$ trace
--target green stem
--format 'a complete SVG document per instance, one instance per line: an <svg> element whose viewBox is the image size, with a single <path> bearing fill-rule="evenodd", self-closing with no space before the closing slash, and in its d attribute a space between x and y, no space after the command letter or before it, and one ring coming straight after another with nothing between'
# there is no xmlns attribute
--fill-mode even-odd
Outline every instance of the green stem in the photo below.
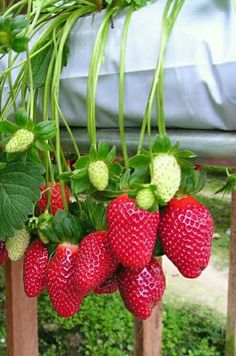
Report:
<svg viewBox="0 0 236 356"><path fill-rule="evenodd" d="M126 48L127 44L128 32L129 25L133 11L133 7L130 7L126 17L123 29L122 40L121 52L120 59L120 65L119 86L119 126L121 141L122 148L125 166L126 170L128 169L128 154L127 149L125 132L124 123L124 78L125 64Z"/></svg>
<svg viewBox="0 0 236 356"><path fill-rule="evenodd" d="M148 102L145 111L143 123L141 128L141 132L138 147L138 153L140 153L143 143L147 124L151 119L151 114L153 102L158 83L160 79L160 74L163 69L163 65L165 52L167 44L175 22L180 11L183 5L185 0L174 0L174 5L172 0L168 0L163 14L161 32L162 30L161 39L161 45L160 50L159 57L152 82L151 88L149 94ZM165 116L159 118L159 133L162 137L165 134ZM163 93L159 93L159 97L164 94ZM163 104L165 102L161 99Z"/></svg>
<svg viewBox="0 0 236 356"><path fill-rule="evenodd" d="M59 102L56 102L57 108L64 124L67 130L70 137L76 153L79 159L80 157L80 152L75 138L72 131L69 126L66 119L65 118L64 114L62 112L58 103Z"/></svg>
<svg viewBox="0 0 236 356"><path fill-rule="evenodd" d="M57 131L56 136L56 158L58 169L59 175L61 175L63 171L62 168L61 154L60 147L61 147L60 142L60 123L58 107L59 96L59 92L60 76L62 65L63 52L65 44L71 29L75 22L79 17L84 15L90 12L94 8L90 7L85 7L80 9L69 17L65 24L63 33L57 41L54 31L54 37L55 49L57 53L53 75L52 82L52 101L53 117L55 121ZM61 182L62 190L62 196L64 207L67 212L68 209L65 194L63 187L65 183Z"/></svg>
<svg viewBox="0 0 236 356"><path fill-rule="evenodd" d="M16 111L16 103L14 99L14 95L12 83L11 69L8 73L8 83L11 97L12 97L13 102L13 106L15 113ZM10 50L8 54L8 68L11 68L12 66L12 51Z"/></svg>
<svg viewBox="0 0 236 356"><path fill-rule="evenodd" d="M30 56L29 47L27 47L27 52L26 50L27 58L28 71L29 77L29 100L30 106L29 104L29 109L28 113L30 118L33 120L34 114L34 88L33 77L31 63Z"/></svg>
<svg viewBox="0 0 236 356"><path fill-rule="evenodd" d="M96 97L96 91L98 79L98 76L105 48L110 22L110 20L117 10L117 8L113 8L112 10L107 10L99 29L96 38L92 55L90 63L88 79L87 88L87 124L89 136L90 141L91 145L96 145L96 121L95 117Z"/></svg>

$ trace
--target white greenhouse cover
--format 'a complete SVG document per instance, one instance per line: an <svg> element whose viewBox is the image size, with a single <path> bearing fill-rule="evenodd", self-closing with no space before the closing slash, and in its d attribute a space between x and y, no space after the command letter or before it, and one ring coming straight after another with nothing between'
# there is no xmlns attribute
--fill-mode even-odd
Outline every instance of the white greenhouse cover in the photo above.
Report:
<svg viewBox="0 0 236 356"><path fill-rule="evenodd" d="M178 17L168 44L165 63L165 109L168 128L205 129L236 130L236 11L233 0L187 0ZM159 51L161 20L166 0L159 0L133 13L130 24L128 36L125 72L125 127L139 128L142 120ZM86 127L86 90L89 65L94 43L104 12L94 16L88 16L78 20L70 35L69 42L69 56L68 63L61 75L61 90L60 105L70 125L77 127ZM122 31L126 13L124 12L114 19L114 28L111 28L106 48L104 62L101 67L98 84L96 114L98 128L118 128L118 85L121 41ZM0 71L4 69L6 65L5 60L0 62ZM155 109L153 111L153 125L156 125Z"/></svg>

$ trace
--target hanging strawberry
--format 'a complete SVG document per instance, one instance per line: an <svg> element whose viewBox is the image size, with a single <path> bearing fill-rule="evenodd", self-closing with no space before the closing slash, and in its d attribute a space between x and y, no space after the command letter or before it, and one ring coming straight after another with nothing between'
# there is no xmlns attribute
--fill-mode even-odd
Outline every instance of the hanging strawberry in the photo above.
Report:
<svg viewBox="0 0 236 356"><path fill-rule="evenodd" d="M119 263L117 259L113 255L110 248L108 239L107 232L103 231L96 231L86 236L82 241L79 246L78 255L76 266L76 285L79 292L83 295L85 295L91 291L96 288L108 278L117 268Z"/></svg>
<svg viewBox="0 0 236 356"><path fill-rule="evenodd" d="M96 288L95 287L94 293L97 294L111 294L117 291L118 289L117 273L115 272L109 277L101 284Z"/></svg>
<svg viewBox="0 0 236 356"><path fill-rule="evenodd" d="M113 200L109 205L107 211L107 215L108 235L112 250L121 263L130 268L143 268L151 259L157 235L157 231L159 222L159 211L152 212L146 211L137 207L135 200L130 198L125 194Z"/></svg>
<svg viewBox="0 0 236 356"><path fill-rule="evenodd" d="M88 155L85 155L78 159L74 166L76 168L73 172L70 177L72 181L72 188L75 193L95 193L96 191L101 192L107 189L109 185L115 182L119 181L119 177L122 172L122 167L118 163L114 163L113 161L115 157L116 151L114 146L109 152L108 146L105 142L101 141L98 146L92 145Z"/></svg>
<svg viewBox="0 0 236 356"><path fill-rule="evenodd" d="M151 259L151 261L141 270L134 270L132 271L127 268L122 268L118 276L118 287L122 298L127 309L136 317L142 320L147 319L151 314L153 308L162 297L165 289L165 277L161 266L155 259Z"/></svg>
<svg viewBox="0 0 236 356"><path fill-rule="evenodd" d="M37 204L41 210L41 213L45 213L47 206L54 216L57 213L58 209L64 209L64 204L62 195L63 193L62 189L64 189L65 199L68 204L70 200L70 192L69 188L65 185L62 187L60 182L56 182L54 185L51 181L46 185L42 185L40 188L41 193L42 191L42 195L40 200L38 200ZM48 205L48 201L49 199L49 203Z"/></svg>
<svg viewBox="0 0 236 356"><path fill-rule="evenodd" d="M24 259L24 267L23 278L24 288L25 292L28 297L35 297L39 295L46 287L46 280L47 270L49 259L48 251L45 245L37 238L29 247L26 252Z"/></svg>
<svg viewBox="0 0 236 356"><path fill-rule="evenodd" d="M8 253L9 258L13 261L16 261L20 259L24 254L30 242L30 235L28 231L27 232L26 228L19 230L15 231L15 232L14 236L10 237L7 238L6 243L5 245Z"/></svg>

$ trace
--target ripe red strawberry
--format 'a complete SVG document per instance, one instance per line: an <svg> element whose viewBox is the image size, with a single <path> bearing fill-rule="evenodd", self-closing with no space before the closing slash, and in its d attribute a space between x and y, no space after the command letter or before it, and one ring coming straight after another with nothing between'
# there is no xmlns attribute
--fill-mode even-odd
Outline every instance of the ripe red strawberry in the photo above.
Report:
<svg viewBox="0 0 236 356"><path fill-rule="evenodd" d="M97 287L94 291L95 294L111 294L117 291L118 287L117 280L117 275L118 274L114 273L112 275L105 280L102 284Z"/></svg>
<svg viewBox="0 0 236 356"><path fill-rule="evenodd" d="M122 195L114 200L109 204L107 211L108 234L111 246L114 253L121 263L130 268L143 268L151 259L155 243L159 221L159 212L151 212L143 210L137 207L135 199L131 199L126 195Z"/></svg>
<svg viewBox="0 0 236 356"><path fill-rule="evenodd" d="M55 215L58 209L64 209L63 201L62 197L61 184L58 182L53 185L52 183L49 183L48 186L44 185L41 186L40 189L42 193L42 197L41 198L37 203L41 210L41 213L44 213L47 207L48 196L48 192L51 192L51 195L50 206L52 214ZM70 191L68 187L64 186L66 201L69 202L70 196Z"/></svg>
<svg viewBox="0 0 236 356"><path fill-rule="evenodd" d="M37 238L30 246L27 250L24 259L24 271L23 276L24 288L25 292L28 297L35 297L39 295L46 287L46 280L47 268L49 260L48 252L46 246Z"/></svg>
<svg viewBox="0 0 236 356"><path fill-rule="evenodd" d="M78 292L75 285L75 270L76 262L78 254L78 246L70 243L65 242L58 245L55 254L50 262L48 267L47 280L47 288L51 301L53 307L59 316L65 317L70 317L76 313L79 309L80 305L82 301L82 296Z"/></svg>
<svg viewBox="0 0 236 356"><path fill-rule="evenodd" d="M0 265L4 264L8 259L8 253L5 246L5 242L1 241L0 242Z"/></svg>
<svg viewBox="0 0 236 356"><path fill-rule="evenodd" d="M108 240L107 232L103 231L98 231L90 234L85 237L82 241L79 246L77 262L76 269L76 283L78 291L84 295L95 289L97 287L104 281L117 269L118 265L118 261L113 255L110 250L110 246Z"/></svg>
<svg viewBox="0 0 236 356"><path fill-rule="evenodd" d="M161 241L167 256L175 265L178 268L182 275L188 278L195 278L199 276L204 268L205 269L209 261L211 250L211 245L213 234L213 221L210 213L204 205L200 203L191 196L187 196L179 199L176 198L171 200L162 214L159 232Z"/></svg>
<svg viewBox="0 0 236 356"><path fill-rule="evenodd" d="M142 320L147 319L151 314L153 308L162 297L165 289L165 276L163 272L162 268L158 262L153 258L142 270L130 270L127 268L123 267L118 277L118 287L122 298L127 309L136 317Z"/></svg>

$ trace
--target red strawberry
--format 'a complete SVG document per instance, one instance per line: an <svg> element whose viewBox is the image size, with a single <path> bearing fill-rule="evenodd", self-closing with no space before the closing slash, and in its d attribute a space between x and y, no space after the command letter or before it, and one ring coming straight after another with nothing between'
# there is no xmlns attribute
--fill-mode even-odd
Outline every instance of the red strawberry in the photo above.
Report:
<svg viewBox="0 0 236 356"><path fill-rule="evenodd" d="M135 199L131 199L126 195L122 195L114 200L109 204L107 211L107 217L109 240L114 253L121 263L130 268L143 268L151 259L156 239L159 220L159 212L151 212L137 208Z"/></svg>
<svg viewBox="0 0 236 356"><path fill-rule="evenodd" d="M47 268L49 260L48 252L46 246L40 241L42 240L36 239L30 246L27 250L24 259L24 271L23 275L24 287L25 292L28 297L35 297L39 295L46 287L46 278Z"/></svg>
<svg viewBox="0 0 236 356"><path fill-rule="evenodd" d="M76 313L79 309L80 305L82 301L82 297L77 291L75 284L75 270L76 262L78 254L78 246L70 243L65 242L58 245L54 256L50 262L48 267L47 280L47 288L53 307L58 314L63 317L70 317Z"/></svg>
<svg viewBox="0 0 236 356"><path fill-rule="evenodd" d="M153 308L162 297L165 289L165 276L163 272L162 268L158 262L153 258L142 270L130 270L127 268L123 267L118 277L118 285L120 293L126 307L133 315L142 320L147 319L151 314Z"/></svg>
<svg viewBox="0 0 236 356"><path fill-rule="evenodd" d="M44 213L47 207L48 195L51 191L51 195L50 206L52 214L55 215L58 209L64 209L64 206L62 197L61 184L58 182L53 185L53 183L49 183L48 186L44 185L43 184L40 188L42 194L41 198L37 203L40 208L42 213ZM70 196L70 191L68 187L64 186L66 201L69 202Z"/></svg>
<svg viewBox="0 0 236 356"><path fill-rule="evenodd" d="M102 284L97 287L94 291L95 294L111 294L117 291L118 287L117 280L117 275L118 274L114 273L112 275L105 280Z"/></svg>
<svg viewBox="0 0 236 356"><path fill-rule="evenodd" d="M0 242L0 265L4 264L8 259L8 253L5 246L5 242L1 241Z"/></svg>
<svg viewBox="0 0 236 356"><path fill-rule="evenodd" d="M179 199L175 198L171 200L162 214L159 233L166 255L175 265L178 268L182 275L188 278L195 278L199 276L204 268L206 268L209 261L211 250L211 245L213 234L213 221L210 213L204 205L200 203L191 196L187 196Z"/></svg>
<svg viewBox="0 0 236 356"><path fill-rule="evenodd" d="M110 246L108 240L107 232L103 231L98 231L90 234L85 237L82 241L79 246L77 262L76 271L76 284L79 291L84 295L93 290L97 287L104 281L117 269L118 265L118 261L112 254L110 250Z"/></svg>

